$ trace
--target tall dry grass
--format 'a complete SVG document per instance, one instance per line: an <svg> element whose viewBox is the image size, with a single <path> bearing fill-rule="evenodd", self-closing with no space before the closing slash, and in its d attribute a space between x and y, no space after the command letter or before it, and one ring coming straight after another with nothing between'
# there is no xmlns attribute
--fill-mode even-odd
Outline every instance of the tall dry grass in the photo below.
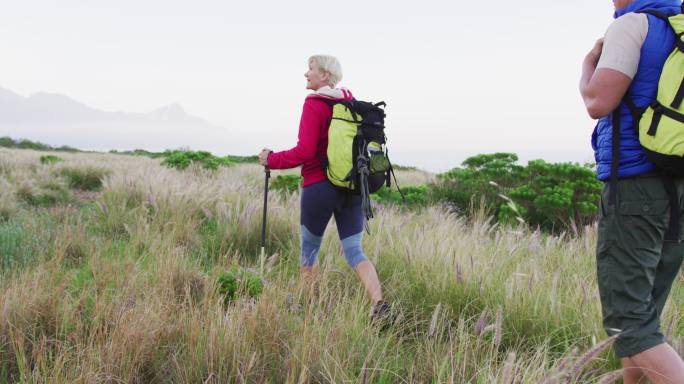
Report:
<svg viewBox="0 0 684 384"><path fill-rule="evenodd" d="M397 321L383 331L370 324L370 304L354 274L345 264L332 223L322 245L319 289L312 291L298 279L298 195L269 195L269 244L265 275L268 284L258 300L243 298L226 307L217 293L217 275L235 264L258 268L263 174L257 166L245 165L213 172L195 168L181 172L159 166L158 160L107 154L63 154L65 161L52 165L39 164L40 152L0 149L0 208L9 206L0 227L0 382L111 383L327 382L576 383L615 381L617 363L602 332L594 273L595 228L587 228L578 236L550 236L528 228L499 227L481 214L468 221L437 207L409 213L389 207L379 208L363 244L368 257L376 264L386 295L396 309ZM20 198L18 182L37 183L46 179L62 182L61 167L106 169L101 191L88 194L69 189L70 201L35 207ZM663 320L675 345L681 345L683 291L678 280Z"/></svg>

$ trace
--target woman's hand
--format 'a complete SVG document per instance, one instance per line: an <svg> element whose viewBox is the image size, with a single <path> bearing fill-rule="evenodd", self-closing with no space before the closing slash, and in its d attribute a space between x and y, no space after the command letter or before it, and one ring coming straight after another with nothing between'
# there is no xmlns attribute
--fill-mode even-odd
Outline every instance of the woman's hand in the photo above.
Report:
<svg viewBox="0 0 684 384"><path fill-rule="evenodd" d="M264 166L268 166L268 156L274 151L270 150L272 149L264 148L258 156L259 162L260 165Z"/></svg>

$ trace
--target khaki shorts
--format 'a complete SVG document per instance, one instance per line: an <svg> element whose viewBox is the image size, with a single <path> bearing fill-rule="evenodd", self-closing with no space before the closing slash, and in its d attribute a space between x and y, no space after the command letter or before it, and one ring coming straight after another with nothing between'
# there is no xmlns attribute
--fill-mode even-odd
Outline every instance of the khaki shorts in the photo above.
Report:
<svg viewBox="0 0 684 384"><path fill-rule="evenodd" d="M618 196L616 205L609 205L609 194L610 184L606 184L603 191L600 206L597 252L597 273L604 327L609 335L619 334L614 346L619 357L629 357L666 342L660 328L660 318L672 284L679 271L684 253L684 243L664 242L665 233L669 226L670 208L669 199L661 178L656 176L625 179L618 181ZM676 184L680 207L684 207L684 179L677 179ZM680 211L680 227L684 229L684 222Z"/></svg>

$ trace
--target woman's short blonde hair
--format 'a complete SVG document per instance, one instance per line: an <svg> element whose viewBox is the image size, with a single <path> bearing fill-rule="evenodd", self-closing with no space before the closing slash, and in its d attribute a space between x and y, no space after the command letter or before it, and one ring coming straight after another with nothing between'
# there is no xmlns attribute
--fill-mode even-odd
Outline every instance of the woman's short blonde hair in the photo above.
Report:
<svg viewBox="0 0 684 384"><path fill-rule="evenodd" d="M317 64L320 69L330 74L330 82L332 87L336 86L342 79L342 69L341 65L339 61L336 57L329 55L314 55L309 58L308 62Z"/></svg>

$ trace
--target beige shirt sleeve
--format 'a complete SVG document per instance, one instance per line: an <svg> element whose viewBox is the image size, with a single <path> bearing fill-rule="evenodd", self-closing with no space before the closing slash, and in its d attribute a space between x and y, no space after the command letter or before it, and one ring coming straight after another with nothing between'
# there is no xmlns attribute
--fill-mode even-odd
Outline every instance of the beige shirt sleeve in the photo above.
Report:
<svg viewBox="0 0 684 384"><path fill-rule="evenodd" d="M645 41L648 33L648 19L645 14L629 13L616 19L609 27L605 35L602 53L599 61L596 69L603 68L613 69L622 73L633 79L638 69L641 48Z"/></svg>

